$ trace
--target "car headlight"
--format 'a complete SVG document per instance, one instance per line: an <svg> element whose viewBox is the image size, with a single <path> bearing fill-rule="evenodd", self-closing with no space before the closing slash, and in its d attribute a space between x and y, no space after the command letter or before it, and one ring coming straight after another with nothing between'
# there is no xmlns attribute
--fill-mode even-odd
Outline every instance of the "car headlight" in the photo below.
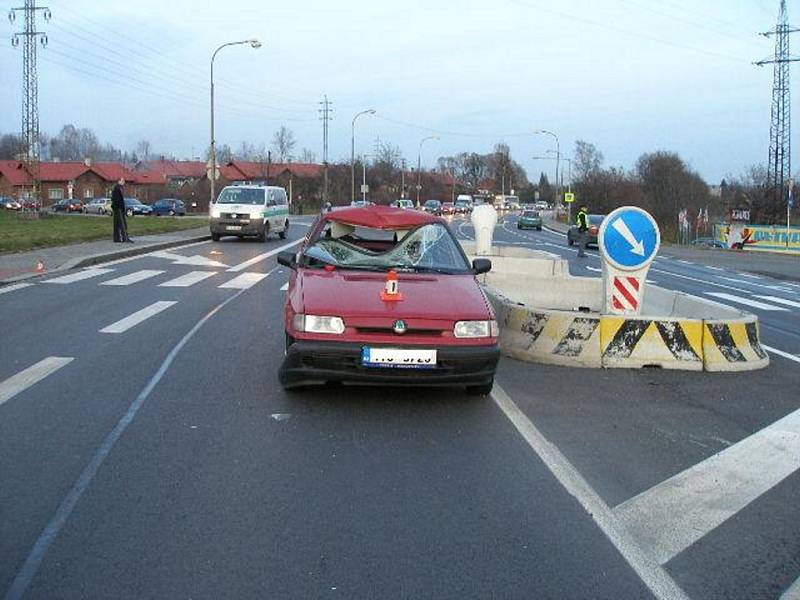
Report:
<svg viewBox="0 0 800 600"><path fill-rule="evenodd" d="M342 318L335 316L324 316L295 314L293 318L293 327L295 331L309 333L331 334L342 335L345 331L345 326Z"/></svg>
<svg viewBox="0 0 800 600"><path fill-rule="evenodd" d="M217 206L212 206L210 210L210 214L211 218L220 218L220 210Z"/></svg>
<svg viewBox="0 0 800 600"><path fill-rule="evenodd" d="M460 321L455 324L454 331L455 338L479 338L498 337L499 333L499 329L496 320L488 320L486 321Z"/></svg>

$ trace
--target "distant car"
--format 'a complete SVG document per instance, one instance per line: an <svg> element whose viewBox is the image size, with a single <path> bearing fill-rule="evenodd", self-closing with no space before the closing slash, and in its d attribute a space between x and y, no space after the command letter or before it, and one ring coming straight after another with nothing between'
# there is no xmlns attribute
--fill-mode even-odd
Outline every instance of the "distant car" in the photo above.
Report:
<svg viewBox="0 0 800 600"><path fill-rule="evenodd" d="M166 198L158 200L151 205L152 213L156 216L166 215L173 216L185 216L186 212L185 204L182 200L170 198Z"/></svg>
<svg viewBox="0 0 800 600"><path fill-rule="evenodd" d="M433 199L429 199L424 203L423 207L423 211L433 215L440 216L442 213L442 202L438 200Z"/></svg>
<svg viewBox="0 0 800 600"><path fill-rule="evenodd" d="M472 201L464 199L457 199L454 204L454 209L457 214L469 214L472 210Z"/></svg>
<svg viewBox="0 0 800 600"><path fill-rule="evenodd" d="M538 231L542 231L542 219L539 211L525 210L519 218L517 222L517 229L528 229L532 228Z"/></svg>
<svg viewBox="0 0 800 600"><path fill-rule="evenodd" d="M84 214L110 215L112 213L111 202L109 198L95 198L88 201L83 207Z"/></svg>
<svg viewBox="0 0 800 600"><path fill-rule="evenodd" d="M75 199L60 199L49 208L53 212L64 212L68 213L75 212L82 212L83 207L80 201Z"/></svg>
<svg viewBox="0 0 800 600"><path fill-rule="evenodd" d="M0 205L6 210L12 210L16 211L21 210L22 204L18 201L12 198L8 197L0 197Z"/></svg>
<svg viewBox="0 0 800 600"><path fill-rule="evenodd" d="M389 205L396 208L407 209L414 209L414 202L409 199L397 199Z"/></svg>
<svg viewBox="0 0 800 600"><path fill-rule="evenodd" d="M543 201L538 201L534 203L533 208L536 210L548 210L549 206L547 202Z"/></svg>
<svg viewBox="0 0 800 600"><path fill-rule="evenodd" d="M124 198L125 206L125 211L127 216L131 217L137 215L148 215L152 214L153 210L150 206L142 203L137 198Z"/></svg>
<svg viewBox="0 0 800 600"><path fill-rule="evenodd" d="M724 243L714 238L708 237L702 237L694 240L690 243L695 246L699 246L725 249L726 247Z"/></svg>
<svg viewBox="0 0 800 600"><path fill-rule="evenodd" d="M598 237L599 227L606 215L588 215L588 235L587 246L592 245L597 247L598 243ZM567 240L569 247L580 242L580 232L577 225L572 225L567 232Z"/></svg>
<svg viewBox="0 0 800 600"><path fill-rule="evenodd" d="M351 202L350 206L355 207L361 207L373 205L372 201L366 200L355 200Z"/></svg>
<svg viewBox="0 0 800 600"><path fill-rule="evenodd" d="M443 202L440 210L442 215L452 215L456 213L456 208L454 202Z"/></svg>

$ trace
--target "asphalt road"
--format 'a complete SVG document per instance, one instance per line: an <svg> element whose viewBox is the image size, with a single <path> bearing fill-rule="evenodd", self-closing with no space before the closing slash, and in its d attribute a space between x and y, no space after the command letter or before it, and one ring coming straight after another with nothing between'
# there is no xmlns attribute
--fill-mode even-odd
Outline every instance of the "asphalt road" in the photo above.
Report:
<svg viewBox="0 0 800 600"><path fill-rule="evenodd" d="M332 387L285 393L276 382L283 351L282 300L287 274L275 264L275 252L306 232L297 224L286 241L206 243L114 263L0 291L0 589L10 598L180 597L373 598L777 598L800 577L800 523L797 513L800 477L794 470L744 505L736 486L721 502L732 514L676 553L662 550L670 545L639 535L625 505L678 474L714 461L799 409L797 362L774 356L772 366L758 373L717 375L650 371L588 371L502 361L493 398L475 399L460 392ZM663 286L693 285L699 296L708 290L744 294L705 283L704 279L760 293L762 288L718 279L712 272L689 276L695 266L659 260L658 268L675 274L651 274ZM765 314L776 330L762 329L765 342L788 353L800 353L796 308ZM516 234L512 224L498 230L498 239L568 255L563 239L544 231ZM593 258L570 268L588 276L599 262ZM797 298L798 288L767 291L771 297ZM453 229L468 237L471 230L456 220ZM721 467L711 478L736 478ZM793 460L776 451L777 461Z"/></svg>

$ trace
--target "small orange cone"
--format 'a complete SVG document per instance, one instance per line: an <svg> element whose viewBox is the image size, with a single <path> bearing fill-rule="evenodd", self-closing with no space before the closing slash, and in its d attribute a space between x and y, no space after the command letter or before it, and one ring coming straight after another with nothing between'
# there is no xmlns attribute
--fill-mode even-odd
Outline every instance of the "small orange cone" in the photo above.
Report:
<svg viewBox="0 0 800 600"><path fill-rule="evenodd" d="M40 259L37 263L36 265L35 272L40 273L44 272L46 269L44 262Z"/></svg>
<svg viewBox="0 0 800 600"><path fill-rule="evenodd" d="M385 288L380 293L381 300L385 302L393 302L402 301L403 297L399 290L399 283L396 272L394 270L390 270L386 278Z"/></svg>

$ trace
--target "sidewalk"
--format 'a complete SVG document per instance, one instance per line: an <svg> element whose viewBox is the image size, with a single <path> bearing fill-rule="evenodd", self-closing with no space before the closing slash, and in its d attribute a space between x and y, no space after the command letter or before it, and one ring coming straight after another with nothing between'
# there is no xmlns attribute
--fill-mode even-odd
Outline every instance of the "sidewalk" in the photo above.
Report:
<svg viewBox="0 0 800 600"><path fill-rule="evenodd" d="M723 267L771 277L782 280L791 280L800 281L800 257L793 255L752 251L739 251L697 246L662 243L659 256L696 262L703 265ZM569 226L545 216L543 220L544 226L556 232L565 233Z"/></svg>
<svg viewBox="0 0 800 600"><path fill-rule="evenodd" d="M175 246L210 239L208 226L163 234L149 235L136 237L133 244L121 243L105 240L39 249L14 254L0 254L0 285L19 281L33 277L128 257ZM40 260L44 268L37 270Z"/></svg>

